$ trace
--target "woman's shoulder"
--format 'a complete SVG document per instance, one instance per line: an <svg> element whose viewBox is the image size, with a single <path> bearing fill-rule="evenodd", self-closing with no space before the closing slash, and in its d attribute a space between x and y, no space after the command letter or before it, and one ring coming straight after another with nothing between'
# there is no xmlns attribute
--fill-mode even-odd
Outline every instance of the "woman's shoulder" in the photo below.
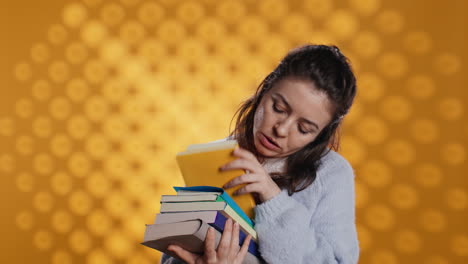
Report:
<svg viewBox="0 0 468 264"><path fill-rule="evenodd" d="M354 171L352 167L348 161L344 157L338 153L332 150L330 150L327 154L322 157L321 162L317 172L317 177L322 183L340 181L344 178L348 180L354 180Z"/></svg>

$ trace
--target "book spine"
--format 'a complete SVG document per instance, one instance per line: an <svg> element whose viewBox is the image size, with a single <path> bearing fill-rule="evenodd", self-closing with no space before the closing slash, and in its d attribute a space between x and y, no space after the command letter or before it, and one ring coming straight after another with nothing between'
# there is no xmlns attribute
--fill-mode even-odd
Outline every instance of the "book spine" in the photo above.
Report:
<svg viewBox="0 0 468 264"><path fill-rule="evenodd" d="M216 217L214 221L209 224L219 231L222 232L224 231L225 222L227 221L227 218L219 212L218 212ZM260 256L260 254L258 250L258 246L256 242L252 239L249 244L248 249L249 252L254 255L258 257ZM244 241L247 236L242 230L239 230L239 244L241 247Z"/></svg>
<svg viewBox="0 0 468 264"><path fill-rule="evenodd" d="M253 222L244 212L230 196L225 192L223 192L220 197L241 217L253 228L254 227L254 223Z"/></svg>

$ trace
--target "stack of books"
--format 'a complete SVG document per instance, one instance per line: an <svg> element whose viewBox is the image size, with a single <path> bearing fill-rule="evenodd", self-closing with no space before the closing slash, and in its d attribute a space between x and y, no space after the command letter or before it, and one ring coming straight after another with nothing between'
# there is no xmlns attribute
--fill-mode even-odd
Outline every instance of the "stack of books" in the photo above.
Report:
<svg viewBox="0 0 468 264"><path fill-rule="evenodd" d="M225 190L220 188L231 179L244 174L241 170L234 171L220 172L219 167L234 159L231 154L238 143L234 141L224 141L212 143L193 145L189 146L186 151L177 155L177 160L187 187L174 187L177 195L162 195L160 213L157 214L154 224L146 226L143 245L153 248L172 256L177 257L166 248L171 244L177 245L193 253L203 254L204 243L207 230L211 225L216 231L216 247L219 242L226 220L230 218L239 223L240 230L239 235L239 242L241 246L249 233L252 237L244 263L262 263L258 250L257 237L252 219L254 203L253 197L249 194L231 197L233 190Z"/></svg>

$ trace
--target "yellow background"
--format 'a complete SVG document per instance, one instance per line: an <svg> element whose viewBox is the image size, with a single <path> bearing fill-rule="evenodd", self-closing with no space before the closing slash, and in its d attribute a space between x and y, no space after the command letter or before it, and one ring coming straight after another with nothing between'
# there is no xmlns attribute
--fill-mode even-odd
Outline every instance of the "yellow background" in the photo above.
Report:
<svg viewBox="0 0 468 264"><path fill-rule="evenodd" d="M468 263L468 195L466 139L468 134L466 82L468 2L463 0L394 0L218 1L123 0L37 1L16 0L0 2L0 127L1 263L157 263L160 254L140 245L146 223L151 223L158 208L159 196L182 182L173 156L188 144L214 140L227 135L231 117L240 102L253 92L257 84L276 64L287 50L305 42L337 44L351 59L358 79L359 93L356 103L343 128L342 154L351 162L356 171L357 221L361 250L360 263L394 264L398 263L452 264Z"/></svg>

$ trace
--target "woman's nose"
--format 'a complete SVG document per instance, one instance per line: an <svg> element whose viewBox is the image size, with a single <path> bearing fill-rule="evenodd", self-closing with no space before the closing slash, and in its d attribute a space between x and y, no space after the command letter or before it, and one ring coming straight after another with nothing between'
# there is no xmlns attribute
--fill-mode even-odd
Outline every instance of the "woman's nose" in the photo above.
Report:
<svg viewBox="0 0 468 264"><path fill-rule="evenodd" d="M289 128L291 124L289 123L291 123L289 118L285 118L287 119L279 120L277 121L274 127L274 133L279 137L284 137L288 135Z"/></svg>

